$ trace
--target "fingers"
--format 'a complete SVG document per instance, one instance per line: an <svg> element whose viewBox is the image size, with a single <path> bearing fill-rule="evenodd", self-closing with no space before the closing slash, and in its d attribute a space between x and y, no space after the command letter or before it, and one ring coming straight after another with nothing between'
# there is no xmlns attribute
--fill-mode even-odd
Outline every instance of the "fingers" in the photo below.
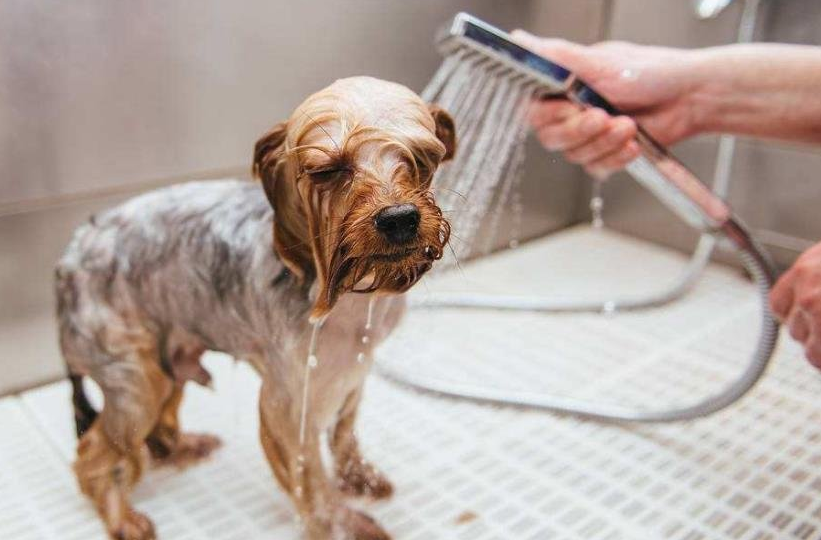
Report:
<svg viewBox="0 0 821 540"><path fill-rule="evenodd" d="M782 275L770 292L770 307L774 315L782 321L786 320L788 315L792 309L794 297L793 289L794 281L794 274L791 270Z"/></svg>
<svg viewBox="0 0 821 540"><path fill-rule="evenodd" d="M587 143L608 130L610 120L608 114L599 109L588 109L568 116L563 120L546 124L537 129L537 135L542 145L551 150L563 150L577 148ZM560 113L566 113L567 109L562 109Z"/></svg>
<svg viewBox="0 0 821 540"><path fill-rule="evenodd" d="M788 326L791 337L800 342L805 342L810 335L811 330L808 318L802 311L796 309L793 311L788 320Z"/></svg>
<svg viewBox="0 0 821 540"><path fill-rule="evenodd" d="M641 154L641 150L639 146L636 142L631 140L622 147L611 153L585 166L585 168L590 175L598 179L603 179L613 173L622 169Z"/></svg>
<svg viewBox="0 0 821 540"><path fill-rule="evenodd" d="M804 345L804 350L805 356L814 367L821 368L821 313L816 311L808 311L804 309L798 304L791 311L786 319L786 324L791 337Z"/></svg>
<svg viewBox="0 0 821 540"><path fill-rule="evenodd" d="M589 173L599 178L603 178L613 172L621 169L640 154L640 149L635 139L638 127L635 121L628 117L612 117L602 110L594 108L585 110L565 100L545 100L535 103L529 114L529 118L539 140L546 149L557 151L564 151L568 161L583 165Z"/></svg>
<svg viewBox="0 0 821 540"><path fill-rule="evenodd" d="M784 321L792 338L803 344L805 356L810 363L817 368L821 368L821 292L799 279L801 275L801 268L798 264L780 278L770 294L770 306L775 316ZM796 288L801 291L796 299Z"/></svg>
<svg viewBox="0 0 821 540"><path fill-rule="evenodd" d="M635 138L637 131L636 123L628 117L617 117L608 120L606 129L593 138L578 146L569 149L564 153L570 162L586 165L591 165L623 149Z"/></svg>
<svg viewBox="0 0 821 540"><path fill-rule="evenodd" d="M804 343L804 348L805 356L814 367L821 368L821 313L817 311L808 311L796 309L793 311L801 314L795 316L794 325L792 314L790 320L791 322L789 327L791 336L798 341Z"/></svg>
<svg viewBox="0 0 821 540"><path fill-rule="evenodd" d="M821 244L820 242L803 253L786 273L777 281L770 294L770 308L779 319L786 322L791 336L803 344L805 356L813 365L821 370Z"/></svg>
<svg viewBox="0 0 821 540"><path fill-rule="evenodd" d="M583 110L578 106L564 99L544 99L533 102L528 112L528 116L530 123L534 130L539 131L545 128L563 123L567 119L579 114Z"/></svg>
<svg viewBox="0 0 821 540"><path fill-rule="evenodd" d="M805 346L805 355L811 364L817 368L821 368L821 340L813 337L809 339Z"/></svg>
<svg viewBox="0 0 821 540"><path fill-rule="evenodd" d="M635 121L627 117L612 117L600 109L584 109L565 100L544 100L535 103L530 113L530 120L539 140L546 149L564 152L568 161L582 165L594 176L602 178L623 167L639 155L641 149L634 140L637 130ZM575 71L583 77L588 69L594 72L600 68L596 63L590 48L564 40L541 38L517 29L512 35L515 42Z"/></svg>
<svg viewBox="0 0 821 540"><path fill-rule="evenodd" d="M590 61L586 46L562 39L538 37L517 28L511 34L513 41L526 48L536 53L575 71L580 75L584 76L589 67Z"/></svg>

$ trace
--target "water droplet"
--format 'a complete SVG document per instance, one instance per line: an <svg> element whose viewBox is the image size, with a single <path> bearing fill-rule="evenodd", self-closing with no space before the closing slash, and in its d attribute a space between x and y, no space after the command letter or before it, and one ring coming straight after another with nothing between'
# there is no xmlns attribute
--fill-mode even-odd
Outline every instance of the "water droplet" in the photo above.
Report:
<svg viewBox="0 0 821 540"><path fill-rule="evenodd" d="M310 354L312 355L309 355L307 363L309 368L313 369L317 367L318 365L318 359L316 355Z"/></svg>
<svg viewBox="0 0 821 540"><path fill-rule="evenodd" d="M610 315L616 312L616 303L613 301L608 301L603 304L602 311L605 314Z"/></svg>
<svg viewBox="0 0 821 540"><path fill-rule="evenodd" d="M363 344L367 344L371 341L370 340L369 336L365 335L363 335L361 339L361 343Z"/></svg>
<svg viewBox="0 0 821 540"><path fill-rule="evenodd" d="M600 197L595 197L591 199L590 206L590 207L592 211L597 212L601 211L603 208L603 199Z"/></svg>
<svg viewBox="0 0 821 540"><path fill-rule="evenodd" d="M602 187L603 181L597 178L593 180L592 191L589 207L591 211L591 224L594 229L600 229L604 227L603 214L604 200L602 194Z"/></svg>
<svg viewBox="0 0 821 540"><path fill-rule="evenodd" d="M509 246L511 249L515 249L518 248L519 244L519 241L515 239L511 240L510 239Z"/></svg>
<svg viewBox="0 0 821 540"><path fill-rule="evenodd" d="M357 356L357 362L359 363L363 363L365 360L365 354L362 352L360 352Z"/></svg>
<svg viewBox="0 0 821 540"><path fill-rule="evenodd" d="M636 71L629 69L623 69L620 73L621 78L630 80L634 80L637 78L638 74Z"/></svg>
<svg viewBox="0 0 821 540"><path fill-rule="evenodd" d="M366 332L372 328L373 316L375 305L377 298L374 293L370 298L368 303L367 316L366 321L365 328Z"/></svg>
<svg viewBox="0 0 821 540"><path fill-rule="evenodd" d="M296 486L294 489L294 496L297 498L302 498L303 490L302 486Z"/></svg>

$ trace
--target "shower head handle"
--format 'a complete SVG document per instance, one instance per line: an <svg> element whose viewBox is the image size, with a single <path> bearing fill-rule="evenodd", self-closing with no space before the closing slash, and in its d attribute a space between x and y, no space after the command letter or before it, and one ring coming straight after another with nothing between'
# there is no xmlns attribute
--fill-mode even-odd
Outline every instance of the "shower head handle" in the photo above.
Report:
<svg viewBox="0 0 821 540"><path fill-rule="evenodd" d="M479 55L510 70L510 76L523 77L534 85L534 93L539 97L563 97L583 107L598 107L612 116L626 115L569 69L513 42L507 33L467 13L458 13L439 40L439 46L446 55L460 50ZM726 202L716 195L645 130L640 125L636 139L642 153L626 167L628 173L693 227L703 231L720 230L733 216Z"/></svg>

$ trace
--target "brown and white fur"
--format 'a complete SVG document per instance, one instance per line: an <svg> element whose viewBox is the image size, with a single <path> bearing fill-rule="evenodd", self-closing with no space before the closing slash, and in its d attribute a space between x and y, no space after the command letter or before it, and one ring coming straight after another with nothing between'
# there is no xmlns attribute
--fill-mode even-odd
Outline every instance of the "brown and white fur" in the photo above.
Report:
<svg viewBox="0 0 821 540"><path fill-rule="evenodd" d="M151 520L133 509L128 496L145 466L146 447L155 461L178 462L202 458L220 444L215 437L182 433L177 415L186 379L206 384L210 378L198 361L204 349L223 351L251 363L262 378L259 437L276 478L295 504L308 539L380 539L389 537L373 519L347 506L343 495L390 496L391 483L361 456L352 428L371 360L371 350L397 323L405 306L401 296L441 255L450 230L429 190L432 174L440 162L453 156L455 137L451 118L403 86L361 76L338 81L304 101L289 118L262 137L255 147L254 170L261 183L229 181L181 184L146 194L99 214L78 229L56 269L60 343L74 389L74 401L79 440L74 468L82 491L91 498L113 539L144 540L156 537ZM311 370L304 441L299 441L302 395L312 323L324 320L318 340L319 366ZM105 404L99 414L87 403L81 381L87 375L101 387ZM329 477L321 459L320 433L328 433L336 478ZM367 307L371 295L378 295L372 329L365 330ZM365 362L356 361L364 346Z"/></svg>

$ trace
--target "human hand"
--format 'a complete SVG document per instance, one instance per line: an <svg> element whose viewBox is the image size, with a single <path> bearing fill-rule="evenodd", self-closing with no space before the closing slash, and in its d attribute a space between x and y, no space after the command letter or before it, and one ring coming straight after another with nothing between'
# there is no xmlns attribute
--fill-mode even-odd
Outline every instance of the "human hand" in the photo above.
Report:
<svg viewBox="0 0 821 540"><path fill-rule="evenodd" d="M593 108L586 110L561 98L536 101L530 112L530 120L542 145L551 150L563 151L569 161L580 164L594 177L603 178L620 169L639 155L639 147L634 140L637 130L636 120L663 145L669 145L693 134L695 122L688 98L697 81L691 65L692 53L684 50L642 46L619 42L606 42L591 46L585 46L558 39L543 39L517 29L512 36L517 43L570 69L620 109L631 116L611 117L601 109Z"/></svg>
<svg viewBox="0 0 821 540"><path fill-rule="evenodd" d="M778 318L787 325L791 336L804 345L805 356L816 368L821 368L821 242L804 252L787 272L781 276L770 294L771 309Z"/></svg>

